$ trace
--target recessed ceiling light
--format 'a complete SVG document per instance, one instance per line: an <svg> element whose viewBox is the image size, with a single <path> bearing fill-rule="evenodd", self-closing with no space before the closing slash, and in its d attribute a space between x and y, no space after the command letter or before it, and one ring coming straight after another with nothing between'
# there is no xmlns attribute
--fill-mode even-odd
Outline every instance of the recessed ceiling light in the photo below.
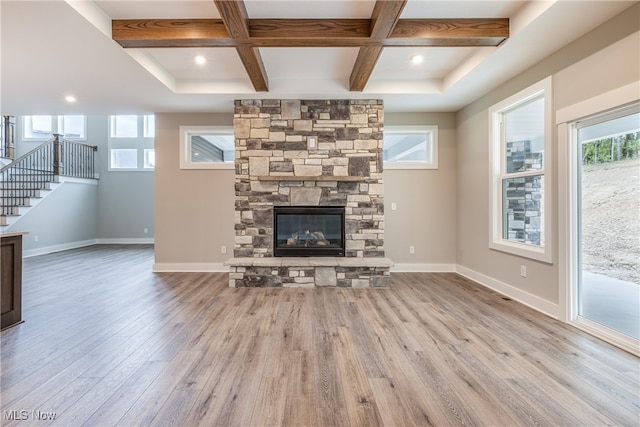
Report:
<svg viewBox="0 0 640 427"><path fill-rule="evenodd" d="M424 60L424 56L420 55L415 55L409 58L413 64L419 64L423 62Z"/></svg>
<svg viewBox="0 0 640 427"><path fill-rule="evenodd" d="M76 102L76 98L75 97L71 95L67 95L66 97L65 95L65 100L70 103L72 103Z"/></svg>
<svg viewBox="0 0 640 427"><path fill-rule="evenodd" d="M195 57L195 61L196 63L201 65L206 63L206 58L204 56L200 55L199 55Z"/></svg>

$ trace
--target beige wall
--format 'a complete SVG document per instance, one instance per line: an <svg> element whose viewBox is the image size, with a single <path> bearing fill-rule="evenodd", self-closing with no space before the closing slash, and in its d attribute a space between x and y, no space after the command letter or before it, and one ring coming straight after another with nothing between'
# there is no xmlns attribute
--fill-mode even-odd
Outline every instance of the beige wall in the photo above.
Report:
<svg viewBox="0 0 640 427"><path fill-rule="evenodd" d="M437 125L439 137L439 166L437 170L394 170L388 169L384 170L385 226L385 255L397 263L438 264L456 264L456 196L456 137L454 113L385 113L385 125ZM391 211L391 202L397 203L397 211ZM415 246L415 254L409 254L409 245Z"/></svg>
<svg viewBox="0 0 640 427"><path fill-rule="evenodd" d="M232 125L234 114L172 114L160 113L156 114L156 135L155 142L156 158L155 181L155 263L176 263L183 264L222 263L233 254L234 234L234 170L180 170L179 165L179 126ZM225 255L220 253L220 248L223 244L227 246L229 254Z"/></svg>
<svg viewBox="0 0 640 427"><path fill-rule="evenodd" d="M194 114L174 114L158 113L156 117L155 224L156 264L220 264L232 256L234 239L234 172L230 170L179 170L179 126L232 125L234 115ZM439 170L388 170L384 172L385 188L385 254L397 263L440 264L455 264L455 117L454 113L434 114L385 114L386 123L392 125L406 124L411 125L439 125ZM227 245L228 255L220 254L221 245ZM409 254L408 245L416 246L416 254ZM391 211L390 202L395 201L398 206L397 211Z"/></svg>
<svg viewBox="0 0 640 427"><path fill-rule="evenodd" d="M518 257L489 249L489 174L488 107L549 75L553 76L554 109L556 110L636 81L640 78L639 6L635 5L618 16L460 111L457 118L457 264L475 272L506 284L544 300L557 304L559 300L558 237L558 222L567 220L558 217L557 182L558 168L555 153L547 153L547 159L552 161L554 196L555 200L552 215L555 225L551 243L553 250L553 264L548 264ZM528 278L520 278L520 265L527 265ZM557 134L553 146L557 148Z"/></svg>

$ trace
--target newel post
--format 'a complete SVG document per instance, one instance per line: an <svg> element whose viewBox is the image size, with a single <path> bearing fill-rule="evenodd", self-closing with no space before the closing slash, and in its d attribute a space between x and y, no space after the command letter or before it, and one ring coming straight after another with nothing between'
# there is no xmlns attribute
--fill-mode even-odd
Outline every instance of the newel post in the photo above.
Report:
<svg viewBox="0 0 640 427"><path fill-rule="evenodd" d="M64 167L62 161L62 145L60 139L62 135L58 134L54 134L54 140L53 145L54 143L53 156L53 175L59 177Z"/></svg>

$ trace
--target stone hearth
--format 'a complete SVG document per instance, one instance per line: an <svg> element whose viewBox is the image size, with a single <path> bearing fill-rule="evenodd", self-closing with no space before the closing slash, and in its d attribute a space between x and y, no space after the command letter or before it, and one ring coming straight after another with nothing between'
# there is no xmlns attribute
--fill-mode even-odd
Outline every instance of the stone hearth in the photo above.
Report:
<svg viewBox="0 0 640 427"><path fill-rule="evenodd" d="M312 286L389 287L391 261L384 257L384 218L382 169L383 113L382 101L374 100L241 100L235 104L234 127L236 147L235 176L236 208L234 257L227 262L231 269L229 286ZM345 257L275 258L273 253L274 225L273 206L345 206Z"/></svg>

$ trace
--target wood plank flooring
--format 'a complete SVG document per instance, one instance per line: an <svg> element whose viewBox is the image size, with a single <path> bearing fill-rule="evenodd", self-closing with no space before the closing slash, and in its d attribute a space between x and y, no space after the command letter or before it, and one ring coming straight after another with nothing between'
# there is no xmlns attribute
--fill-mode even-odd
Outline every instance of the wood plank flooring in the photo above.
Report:
<svg viewBox="0 0 640 427"><path fill-rule="evenodd" d="M150 273L154 254L152 246L94 246L86 248L24 259L24 323L1 332L1 425L74 426L273 426L428 426L432 425L561 426L640 425L640 378L639 359L562 323L553 320L455 274L393 273L391 289L228 289L226 273Z"/></svg>

